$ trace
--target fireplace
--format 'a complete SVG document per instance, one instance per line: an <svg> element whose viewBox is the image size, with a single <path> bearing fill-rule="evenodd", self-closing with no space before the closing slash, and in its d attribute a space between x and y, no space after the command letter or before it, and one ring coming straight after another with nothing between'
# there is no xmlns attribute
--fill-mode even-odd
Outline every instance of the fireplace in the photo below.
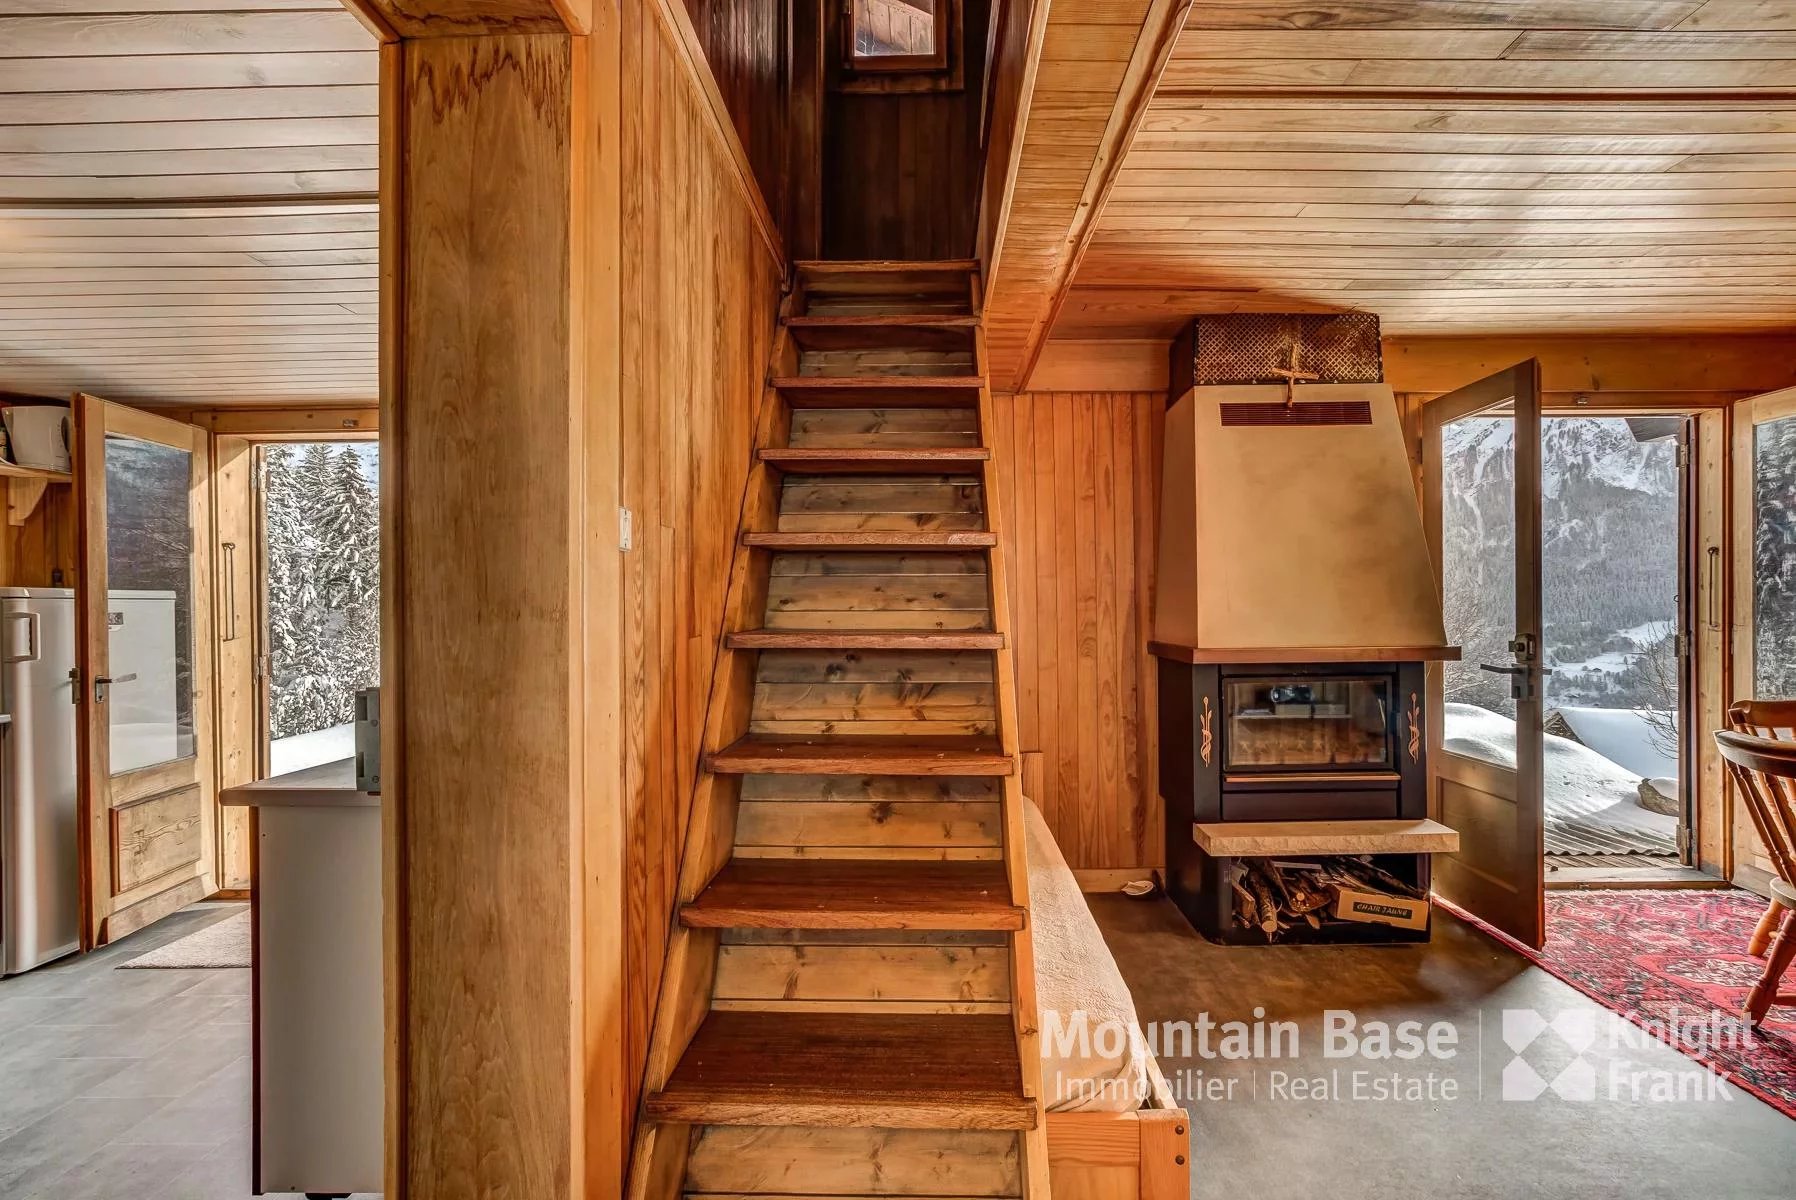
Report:
<svg viewBox="0 0 1796 1200"><path fill-rule="evenodd" d="M1160 780L1167 832L1167 890L1196 928L1215 941L1253 944L1274 941L1426 941L1427 931L1356 922L1285 929L1276 938L1236 922L1229 876L1237 856L1208 854L1193 838L1193 829L1278 832L1309 828L1384 830L1427 822L1426 739L1423 723L1424 665L1421 661L1282 664L1184 662L1174 648L1158 645ZM1425 894L1429 879L1426 853L1375 853L1370 863L1407 887ZM1277 861L1312 862L1328 841L1292 842L1292 851Z"/></svg>
<svg viewBox="0 0 1796 1200"><path fill-rule="evenodd" d="M1163 467L1153 653L1159 660L1160 787L1167 824L1167 890L1199 932L1225 943L1426 941L1429 854L1458 850L1457 834L1428 819L1425 663L1459 656L1445 641L1439 596L1395 398L1382 378L1376 317L1364 315L1250 315L1198 317L1174 346Z"/></svg>

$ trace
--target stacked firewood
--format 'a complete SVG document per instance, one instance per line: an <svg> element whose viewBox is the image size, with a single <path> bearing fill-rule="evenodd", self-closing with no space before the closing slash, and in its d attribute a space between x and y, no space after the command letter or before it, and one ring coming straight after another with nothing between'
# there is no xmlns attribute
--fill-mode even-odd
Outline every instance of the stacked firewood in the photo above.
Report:
<svg viewBox="0 0 1796 1200"><path fill-rule="evenodd" d="M1236 860L1231 879L1235 924L1244 928L1259 928L1270 942L1300 924L1316 930L1335 919L1328 914L1342 888L1420 899L1425 893L1374 864L1368 856L1353 857L1338 856L1315 861L1291 861L1257 858Z"/></svg>

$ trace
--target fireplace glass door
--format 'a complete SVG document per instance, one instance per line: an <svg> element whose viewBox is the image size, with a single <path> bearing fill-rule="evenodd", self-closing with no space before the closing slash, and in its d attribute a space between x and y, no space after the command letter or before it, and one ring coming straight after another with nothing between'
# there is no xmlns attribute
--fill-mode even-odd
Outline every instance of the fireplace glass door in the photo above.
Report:
<svg viewBox="0 0 1796 1200"><path fill-rule="evenodd" d="M1390 731L1392 680L1387 676L1342 677L1268 676L1225 680L1223 691L1226 724L1224 770L1230 772L1394 769Z"/></svg>

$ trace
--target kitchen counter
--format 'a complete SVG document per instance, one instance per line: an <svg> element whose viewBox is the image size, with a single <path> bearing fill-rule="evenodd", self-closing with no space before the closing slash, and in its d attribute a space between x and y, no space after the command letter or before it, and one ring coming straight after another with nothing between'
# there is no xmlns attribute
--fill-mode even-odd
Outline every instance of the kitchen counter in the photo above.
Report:
<svg viewBox="0 0 1796 1200"><path fill-rule="evenodd" d="M249 807L380 807L380 794L358 790L355 785L356 770L354 758L345 758L247 784L226 788L220 792L219 801L222 805Z"/></svg>
<svg viewBox="0 0 1796 1200"><path fill-rule="evenodd" d="M383 1046L381 844L380 796L356 789L354 758L346 758L221 791L220 803L249 808L255 855L253 882L256 1149L253 1193L377 1194L383 1183Z"/></svg>

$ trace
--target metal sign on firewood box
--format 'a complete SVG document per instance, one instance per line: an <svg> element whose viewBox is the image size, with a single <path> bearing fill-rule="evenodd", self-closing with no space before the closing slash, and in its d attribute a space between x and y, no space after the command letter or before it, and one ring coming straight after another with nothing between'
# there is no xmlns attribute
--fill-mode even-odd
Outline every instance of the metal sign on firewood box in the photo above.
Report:
<svg viewBox="0 0 1796 1200"><path fill-rule="evenodd" d="M1379 319L1371 313L1335 314L1237 314L1197 316L1174 347L1174 397L1187 386L1319 383L1324 384L1377 383L1383 380Z"/></svg>

